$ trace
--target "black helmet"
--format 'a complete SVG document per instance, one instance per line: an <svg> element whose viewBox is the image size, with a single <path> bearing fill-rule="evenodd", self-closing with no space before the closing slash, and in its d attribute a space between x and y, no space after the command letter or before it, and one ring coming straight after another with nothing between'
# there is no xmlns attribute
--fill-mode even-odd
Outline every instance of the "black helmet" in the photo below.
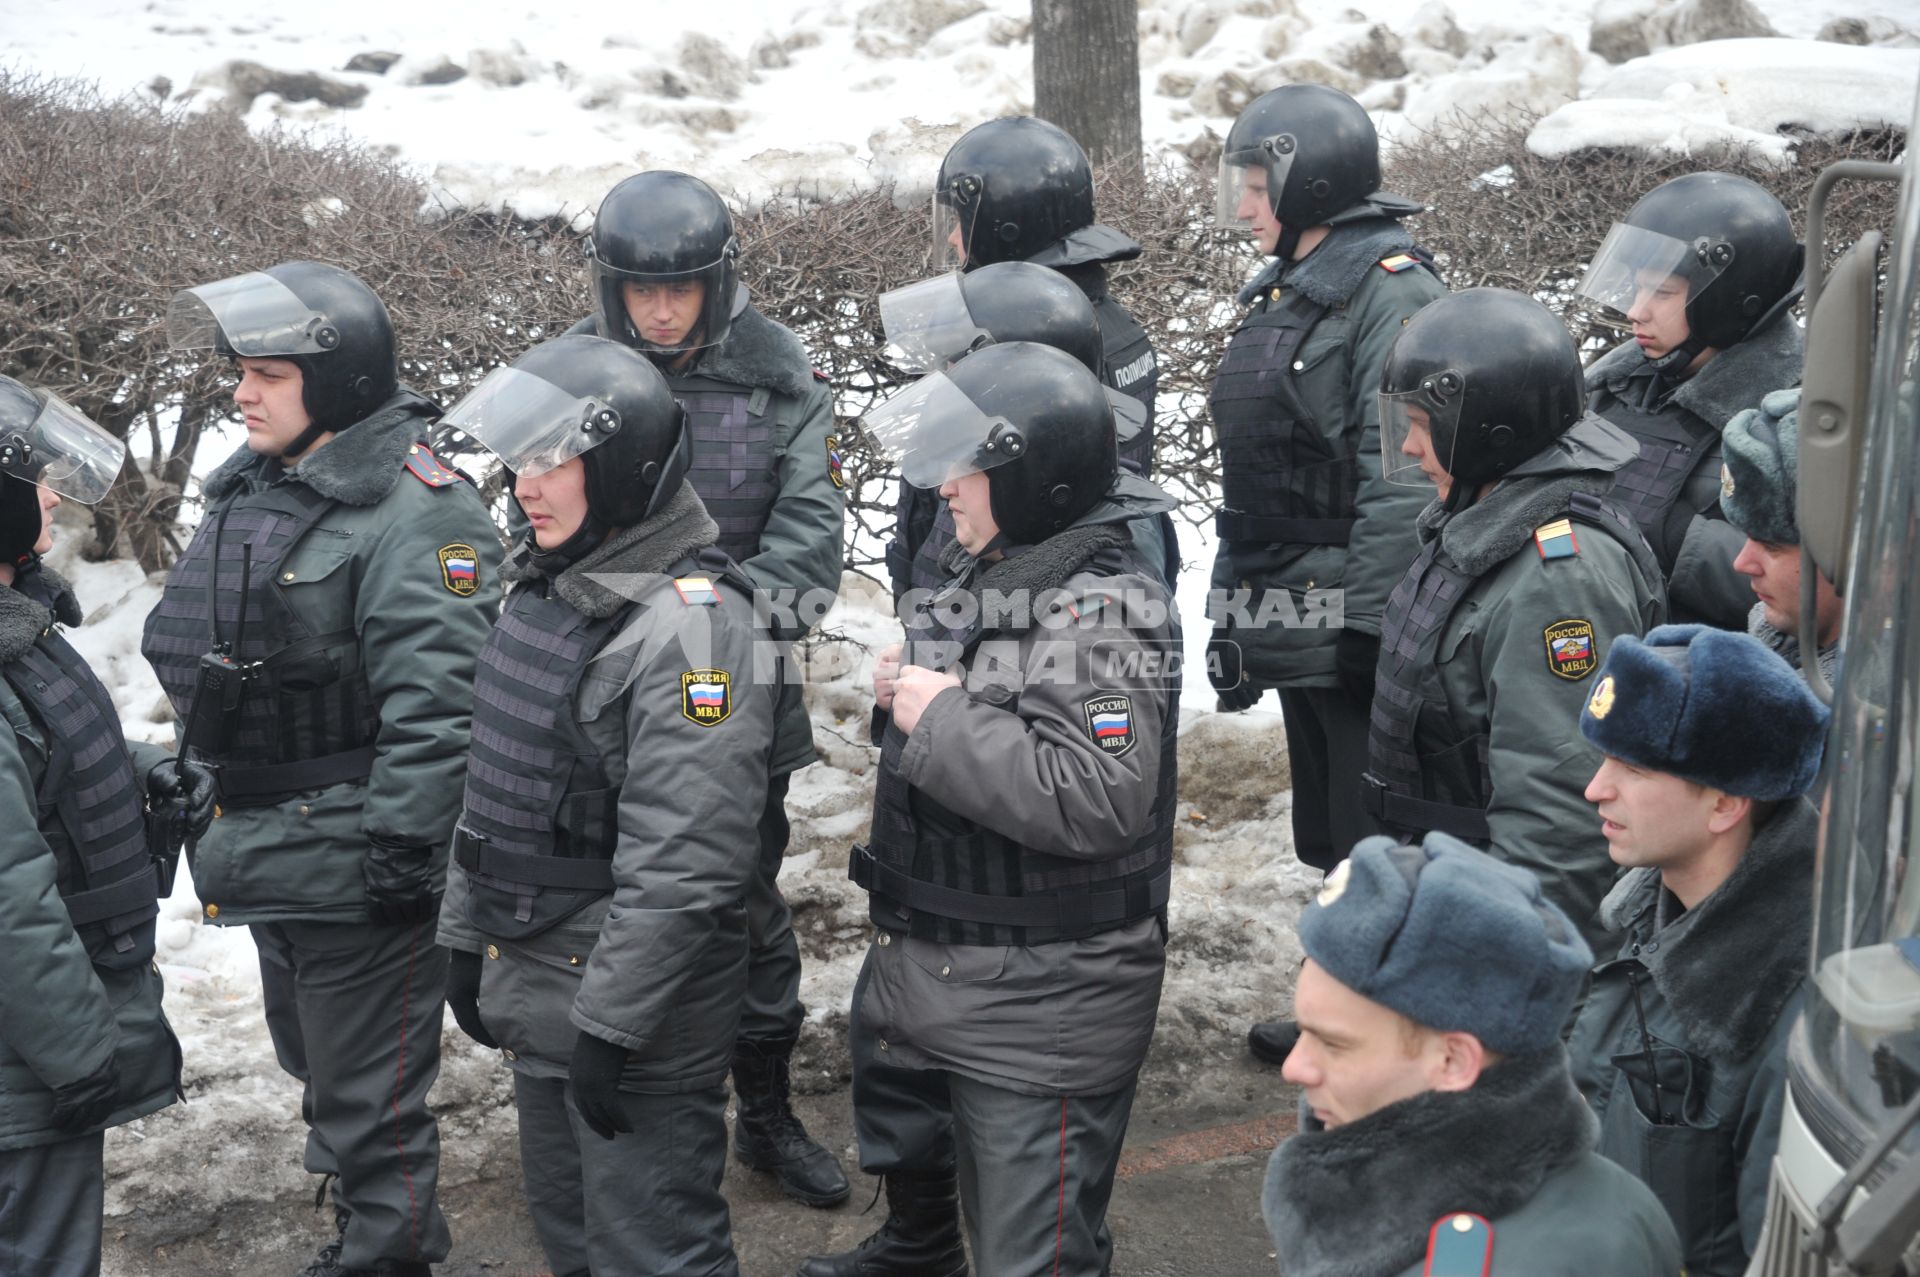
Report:
<svg viewBox="0 0 1920 1277"><path fill-rule="evenodd" d="M494 371L447 412L442 424L460 430L496 454L513 474L539 475L582 456L589 517L581 532L594 532L589 548L610 528L635 526L655 514L678 489L690 465L692 448L684 412L653 362L628 346L580 333L548 340Z"/></svg>
<svg viewBox="0 0 1920 1277"><path fill-rule="evenodd" d="M1031 257L1073 232L1091 226L1095 220L1092 170L1086 153L1072 137L1054 124L1027 115L993 120L975 127L954 143L944 159L933 192L933 262L952 262L950 231L959 226L965 269Z"/></svg>
<svg viewBox="0 0 1920 1277"><path fill-rule="evenodd" d="M1050 346L1070 354L1098 377L1104 367L1104 345L1097 317L1085 293L1056 269L1010 260L992 264L962 275L949 273L882 294L879 305L887 342L898 352L895 363L910 372L942 370L981 344L1025 341Z"/></svg>
<svg viewBox="0 0 1920 1277"><path fill-rule="evenodd" d="M1383 470L1389 481L1418 487L1428 482L1401 449L1412 429L1425 428L1430 433L1432 454L1452 480L1447 507L1456 510L1471 503L1477 490L1545 449L1583 416L1585 395L1582 369L1571 333L1553 312L1530 296L1504 289L1480 288L1439 297L1416 313L1399 332L1383 366L1379 390Z"/></svg>
<svg viewBox="0 0 1920 1277"><path fill-rule="evenodd" d="M1114 419L1104 387L1079 361L1059 350L1024 341L984 346L943 372L929 374L870 412L864 425L876 444L899 462L904 481L928 489L961 475L985 471L990 482L991 510L1006 542L1036 545L1073 524L1109 491L1118 467Z"/></svg>
<svg viewBox="0 0 1920 1277"><path fill-rule="evenodd" d="M284 358L296 364L302 372L302 400L312 426L285 449L287 455L300 455L321 432L346 430L396 393L398 386L394 333L389 314L378 296L352 272L322 262L294 261L176 293L170 302L167 320L170 343L175 349L212 349L229 357Z"/></svg>
<svg viewBox="0 0 1920 1277"><path fill-rule="evenodd" d="M33 389L12 378L0 374L0 561L18 566L31 558L43 524L37 488L42 485L68 498L90 504L98 502L107 492L124 461L127 446L53 392Z"/></svg>
<svg viewBox="0 0 1920 1277"><path fill-rule="evenodd" d="M1739 342L1768 323L1800 296L1804 254L1785 208L1770 192L1748 179L1719 172L1699 172L1672 179L1640 198L1623 222L1615 222L1578 288L1581 294L1623 314L1634 306L1637 289L1654 278L1681 277L1689 286L1685 312L1690 335L1683 348L1686 364L1705 347L1725 348Z"/></svg>
<svg viewBox="0 0 1920 1277"><path fill-rule="evenodd" d="M1222 229L1244 229L1248 223L1236 213L1250 169L1264 173L1269 209L1290 236L1325 223L1375 194L1381 183L1377 132L1365 109L1349 95L1322 85L1296 84L1275 88L1255 99L1237 117L1224 144L1218 176L1216 219Z"/></svg>
<svg viewBox="0 0 1920 1277"><path fill-rule="evenodd" d="M738 245L727 204L705 182L684 173L656 169L624 179L603 199L595 218L590 244L596 318L602 335L650 352L675 353L718 344L727 336L738 280ZM702 310L692 329L676 341L652 342L633 325L623 292L626 283L666 287L695 286L701 290Z"/></svg>

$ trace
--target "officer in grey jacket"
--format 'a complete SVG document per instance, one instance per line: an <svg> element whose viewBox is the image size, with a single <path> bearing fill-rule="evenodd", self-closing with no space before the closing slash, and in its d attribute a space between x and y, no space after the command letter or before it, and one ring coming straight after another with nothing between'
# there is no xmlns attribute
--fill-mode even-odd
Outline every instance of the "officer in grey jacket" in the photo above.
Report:
<svg viewBox="0 0 1920 1277"><path fill-rule="evenodd" d="M1598 1150L1646 1183L1674 1218L1689 1273L1702 1277L1740 1277L1759 1239L1784 1102L1788 1037L1799 1014L1810 951L1818 817L1804 797L1819 770L1828 712L1790 667L1753 638L1700 626L1667 626L1615 644L1581 715L1581 730L1606 756L1588 787L1615 863L1627 871L1603 904L1602 918L1615 934L1618 956L1599 965L1570 1041L1576 1081L1601 1121Z"/></svg>
<svg viewBox="0 0 1920 1277"><path fill-rule="evenodd" d="M1369 740L1368 799L1381 822L1402 837L1437 830L1479 845L1540 877L1547 896L1592 938L1600 935L1594 915L1614 873L1582 792L1595 760L1578 732L1578 717L1594 672L1617 637L1642 634L1665 617L1659 569L1632 521L1602 499L1616 471L1636 454L1630 437L1582 411L1580 370L1572 339L1557 316L1533 299L1506 290L1478 289L1442 298L1416 316L1397 339L1379 383L1387 477L1438 493L1418 521L1422 549L1388 600Z"/></svg>
<svg viewBox="0 0 1920 1277"><path fill-rule="evenodd" d="M1284 1076L1303 1090L1300 1132L1280 1144L1270 1161L1262 1206L1284 1277L1453 1277L1679 1277L1682 1259L1673 1226L1647 1187L1593 1151L1593 1122L1572 1082L1559 1034L1581 989L1591 954L1576 930L1530 876L1437 832L1413 846L1373 837L1355 847L1300 915L1299 940L1305 955L1294 998L1302 1038L1285 1063Z"/></svg>
<svg viewBox="0 0 1920 1277"><path fill-rule="evenodd" d="M843 567L844 483L828 385L792 332L754 309L738 276L739 247L725 202L698 178L653 170L626 179L604 197L593 229L594 314L570 330L615 340L647 354L687 411L694 446L687 477L719 528L716 542L763 595L778 639L799 640L836 597ZM788 907L776 882L791 831L784 807L792 773L815 761L810 721L800 697L787 699L758 827L759 871L750 909L753 946L748 998L732 1072L741 1105L733 1149L744 1165L774 1173L786 1194L812 1206L835 1206L851 1191L834 1156L810 1137L788 1103L789 1063L804 1017L799 998L801 964Z"/></svg>
<svg viewBox="0 0 1920 1277"><path fill-rule="evenodd" d="M1112 1263L1105 1216L1139 1068L1152 1037L1163 973L1176 773L1177 687L1165 658L1178 650L1179 630L1165 587L1134 552L1128 521L1171 506L1160 489L1118 469L1110 409L1098 381L1070 355L1028 342L990 345L902 392L868 416L867 429L912 484L938 484L972 564L912 618L906 652L883 654L874 679L884 729L870 842L850 853L849 875L867 890L877 934L861 971L851 1016L855 1116L864 1170L884 1175L891 1213L882 1228L849 1253L807 1260L804 1277L954 1277L968 1270L953 1206L957 1180L974 1261L983 1275L1047 1272L1095 1277Z"/></svg>
<svg viewBox="0 0 1920 1277"><path fill-rule="evenodd" d="M778 702L784 694L776 645L754 619L751 583L714 543L718 530L685 478L696 448L684 413L651 363L628 347L591 336L562 336L492 373L446 419L502 458L531 531L505 571L511 585L504 612L481 653L465 796L439 938L456 952L449 1000L462 1029L484 1045L500 1047L512 1071L529 1207L553 1273L723 1277L738 1273L721 1185L726 1160L725 1081L747 988L750 896Z"/></svg>
<svg viewBox="0 0 1920 1277"><path fill-rule="evenodd" d="M380 299L350 272L319 263L292 262L179 293L169 308L170 337L178 349L211 349L235 361L247 442L203 481L204 515L147 622L142 646L182 724L182 752L215 772L221 803L213 828L189 853L207 923L250 926L260 957L266 1016L281 1066L306 1085L307 1169L331 1177L340 1232L308 1272L414 1274L446 1256L451 1240L437 1203L438 1131L425 1099L437 1073L446 959L432 933L467 746L473 662L497 611L499 539L476 491L426 450L434 404L398 383L392 327Z"/></svg>
<svg viewBox="0 0 1920 1277"><path fill-rule="evenodd" d="M157 900L169 887L178 838L199 836L213 817L213 781L204 769L148 744L127 745L111 697L61 632L82 620L72 589L38 559L51 548L51 518L62 497L92 503L103 497L122 464L126 447L57 396L0 375L0 711L11 728L0 745L0 808L6 815L0 846L0 937L7 975L0 992L0 1268L32 1277L83 1277L100 1272L103 1202L102 1131L165 1108L179 1095L182 1052L162 1010L162 981L154 961Z"/></svg>
<svg viewBox="0 0 1920 1277"><path fill-rule="evenodd" d="M1732 564L1744 538L1725 524L1720 495L1722 430L1735 415L1757 405L1764 393L1799 383L1805 340L1789 312L1802 293L1802 254L1786 211L1770 192L1746 179L1712 171L1677 177L1644 196L1610 231L1582 281L1580 293L1625 317L1633 337L1599 359L1586 372L1590 409L1635 437L1640 455L1619 471L1610 499L1638 522L1665 574L1674 618L1740 630L1752 598Z"/></svg>

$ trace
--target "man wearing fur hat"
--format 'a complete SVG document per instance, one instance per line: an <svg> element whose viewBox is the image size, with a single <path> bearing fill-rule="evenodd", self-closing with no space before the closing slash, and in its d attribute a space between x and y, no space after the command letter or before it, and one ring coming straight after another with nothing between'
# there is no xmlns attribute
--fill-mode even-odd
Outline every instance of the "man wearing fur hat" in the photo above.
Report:
<svg viewBox="0 0 1920 1277"><path fill-rule="evenodd" d="M1701 1277L1743 1274L1759 1236L1783 1104L1786 1049L1808 967L1817 816L1802 795L1818 772L1828 712L1787 665L1755 639L1699 626L1667 626L1614 645L1580 719L1584 736L1607 755L1586 791L1601 818L1613 861L1628 871L1602 905L1602 920L1621 936L1618 958L1600 965L1570 1042L1576 1080L1600 1119L1599 1150L1647 1183L1668 1209L1683 1241L1688 1273Z"/></svg>
<svg viewBox="0 0 1920 1277"><path fill-rule="evenodd" d="M1535 877L1436 832L1414 847L1372 837L1357 845L1302 913L1298 936L1305 955L1294 1006L1302 1035L1282 1074L1303 1089L1301 1132L1279 1145L1269 1165L1263 1207L1284 1277L1411 1277L1415 1274L1472 1273L1495 1277L1673 1277L1681 1268L1674 1227L1646 1187L1592 1150L1593 1124L1573 1084L1559 1034L1586 976L1592 954L1566 915L1545 897Z"/></svg>
<svg viewBox="0 0 1920 1277"><path fill-rule="evenodd" d="M1795 513L1798 449L1797 416L1799 390L1789 389L1768 394L1757 408L1744 411L1729 422L1725 431L1720 503L1730 525L1746 538L1733 562L1734 569L1748 578L1756 601L1746 623L1749 632L1797 668L1801 668L1802 578L1801 538ZM1831 686L1838 674L1843 603L1832 583L1815 569L1815 623L1819 667Z"/></svg>

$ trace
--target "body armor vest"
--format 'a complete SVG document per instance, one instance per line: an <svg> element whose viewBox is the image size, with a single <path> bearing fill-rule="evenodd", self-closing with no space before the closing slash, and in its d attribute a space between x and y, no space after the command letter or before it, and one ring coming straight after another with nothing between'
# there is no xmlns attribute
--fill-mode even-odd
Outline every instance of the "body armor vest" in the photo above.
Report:
<svg viewBox="0 0 1920 1277"><path fill-rule="evenodd" d="M1389 833L1408 838L1437 830L1483 846L1490 840L1485 811L1491 798L1488 724L1462 725L1452 715L1439 674L1438 646L1458 605L1480 578L1459 569L1441 554L1442 537L1431 539L1391 593L1383 618L1380 657L1370 718L1367 807ZM1620 511L1591 494L1574 493L1568 502L1567 517L1602 529L1628 549L1650 581L1659 580L1658 567L1634 524Z"/></svg>
<svg viewBox="0 0 1920 1277"><path fill-rule="evenodd" d="M236 709L223 721L218 740L188 739L182 747L213 769L223 802L235 806L270 804L292 793L364 778L371 773L378 719L353 630L316 634L296 615L282 591L280 564L335 503L300 482L282 480L236 497L205 515L195 536L169 574L161 600L146 621L142 646L183 725L192 723L202 657L220 643L228 644L244 683Z"/></svg>
<svg viewBox="0 0 1920 1277"><path fill-rule="evenodd" d="M1356 454L1340 440L1327 438L1292 383L1300 344L1329 309L1290 289L1278 301L1262 300L1250 311L1232 337L1216 373L1210 397L1210 409L1220 446L1223 497L1215 528L1223 540L1266 544L1345 545L1356 515L1355 499L1359 474Z"/></svg>
<svg viewBox="0 0 1920 1277"><path fill-rule="evenodd" d="M1165 907L1169 893L1177 778L1178 686L1173 687L1161 730L1159 778L1148 827L1124 855L1097 863L1052 855L980 826L911 788L900 775L899 762L908 737L889 718L882 739L870 841L850 854L849 877L870 893L870 913L877 925L936 942L975 945L1032 945L1088 936L1157 914ZM964 586L957 582L929 601L908 628L911 639L902 660L941 670L955 667L988 639L1014 637L1021 631L982 629L979 608L952 608ZM1087 565L1095 571L1150 575L1124 549L1102 551ZM1016 688L999 707L1016 712L1019 694ZM973 618L964 626L942 619L956 614Z"/></svg>
<svg viewBox="0 0 1920 1277"><path fill-rule="evenodd" d="M1684 409L1671 405L1646 411L1617 398L1600 415L1635 438L1640 454L1617 473L1607 499L1633 518L1650 543L1661 548L1662 577L1674 567L1663 543L1662 524L1670 509L1681 500L1691 476L1718 446L1720 436L1712 427ZM1707 509L1694 512L1718 517L1717 498Z"/></svg>
<svg viewBox="0 0 1920 1277"><path fill-rule="evenodd" d="M39 827L60 866L58 885L73 924L93 963L102 969L133 970L153 959L158 880L147 840L143 797L111 698L84 661L58 631L50 628L25 654L4 666L4 677L45 733L49 758L35 790Z"/></svg>
<svg viewBox="0 0 1920 1277"><path fill-rule="evenodd" d="M714 381L697 376L669 378L673 392L688 414L694 451L687 477L719 528L716 545L739 562L760 554L762 535L779 490L773 441L774 419L769 410L772 392Z"/></svg>

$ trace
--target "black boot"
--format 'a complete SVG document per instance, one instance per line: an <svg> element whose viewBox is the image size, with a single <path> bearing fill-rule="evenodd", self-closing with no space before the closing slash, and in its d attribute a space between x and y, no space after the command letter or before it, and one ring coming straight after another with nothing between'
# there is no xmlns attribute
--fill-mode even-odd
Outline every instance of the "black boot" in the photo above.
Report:
<svg viewBox="0 0 1920 1277"><path fill-rule="evenodd" d="M850 1251L835 1255L807 1258L799 1268L797 1277L966 1277L968 1266L962 1242L954 1171L899 1171L884 1176L889 1212L881 1228Z"/></svg>
<svg viewBox="0 0 1920 1277"><path fill-rule="evenodd" d="M849 1181L833 1155L810 1137L789 1103L789 1061L797 1038L737 1042L731 1064L738 1106L733 1142L734 1155L745 1167L774 1174L786 1195L808 1205L822 1208L836 1206L850 1195Z"/></svg>
<svg viewBox="0 0 1920 1277"><path fill-rule="evenodd" d="M1297 1022L1281 1020L1277 1021L1257 1023L1248 1031L1248 1046L1253 1055L1264 1062L1276 1065L1282 1065L1298 1041L1300 1034Z"/></svg>

